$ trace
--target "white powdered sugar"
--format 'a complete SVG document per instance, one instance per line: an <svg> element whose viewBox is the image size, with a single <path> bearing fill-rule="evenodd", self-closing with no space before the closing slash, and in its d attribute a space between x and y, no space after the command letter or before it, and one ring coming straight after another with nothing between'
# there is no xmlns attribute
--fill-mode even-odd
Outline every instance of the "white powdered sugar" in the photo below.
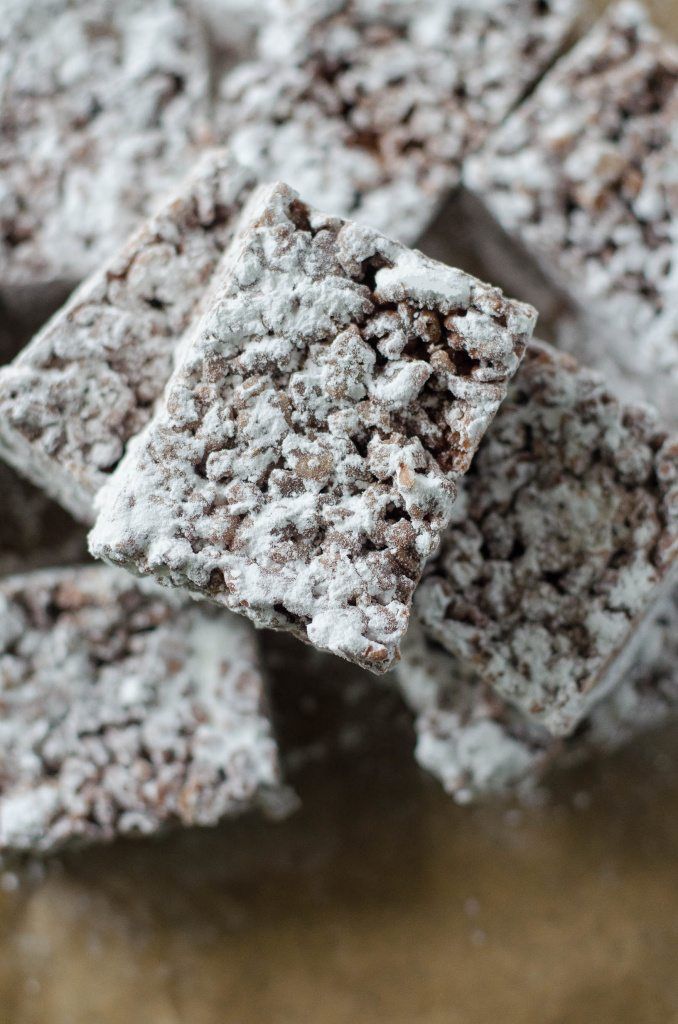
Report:
<svg viewBox="0 0 678 1024"><path fill-rule="evenodd" d="M570 733L589 708L615 685L633 660L647 617L674 577L678 547L678 439L661 430L648 410L620 405L596 376L543 344L532 344L494 423L462 484L451 527L414 600L427 632L466 665L473 666L498 693L555 734Z"/></svg>
<svg viewBox="0 0 678 1024"><path fill-rule="evenodd" d="M402 658L395 671L395 678L406 702L415 714L417 741L415 755L418 763L440 781L446 791L460 804L531 786L547 763L545 752L553 742L545 731L530 723L452 656L427 638L421 625L415 620L411 625L402 649Z"/></svg>
<svg viewBox="0 0 678 1024"><path fill-rule="evenodd" d="M108 841L121 835L151 833L173 824L213 825L222 818L268 802L270 795L283 791L254 636L246 623L220 611L185 605L154 587L106 567L50 571L7 578L0 586L0 850L44 854L69 844Z"/></svg>
<svg viewBox="0 0 678 1024"><path fill-rule="evenodd" d="M315 205L370 225L408 244L416 242L446 194L458 182L460 162L503 119L564 45L576 20L578 0L402 0L396 3L374 3L370 0L344 0L310 4L277 0L259 42L257 59L234 69L224 80L218 112L222 130L242 160L263 180L284 179Z"/></svg>
<svg viewBox="0 0 678 1024"><path fill-rule="evenodd" d="M231 238L242 207L256 182L226 151L216 150L204 156L190 177L102 268L94 273L10 365L0 370L0 453L84 522L93 519L92 499L124 454L126 443L146 424L171 372L178 342L201 308L215 269Z"/></svg>
<svg viewBox="0 0 678 1024"><path fill-rule="evenodd" d="M9 305L30 305L43 290L60 283L72 286L109 256L161 196L190 165L207 136L208 57L201 31L181 0L89 0L83 4L66 0L4 0L0 28L0 90L3 128L0 138L0 298Z"/></svg>
<svg viewBox="0 0 678 1024"><path fill-rule="evenodd" d="M398 643L406 629L413 590L449 519L457 480L465 471L516 370L535 321L535 311L460 271L442 267L367 228L316 212L283 184L259 190L225 261L211 307L182 350L182 359L167 388L165 402L98 498L99 516L89 541L94 555L211 599L252 618L259 625L285 630L375 671L385 671L398 656Z"/></svg>
<svg viewBox="0 0 678 1024"><path fill-rule="evenodd" d="M459 804L504 795L527 797L551 766L576 764L596 754L611 752L641 734L678 718L678 590L661 603L644 632L643 640L620 684L594 707L575 733L566 740L555 738L504 700L470 668L427 637L416 619L411 625L393 678L416 718L416 758L422 767L436 777Z"/></svg>
<svg viewBox="0 0 678 1024"><path fill-rule="evenodd" d="M465 165L465 183L481 197L503 228L535 256L551 279L568 293L583 312L576 330L567 323L559 341L590 365L602 370L621 392L636 400L650 397L664 415L678 423L676 396L678 385L678 51L651 26L643 7L626 1L613 8L581 42L549 72L530 99L493 135L484 151Z"/></svg>

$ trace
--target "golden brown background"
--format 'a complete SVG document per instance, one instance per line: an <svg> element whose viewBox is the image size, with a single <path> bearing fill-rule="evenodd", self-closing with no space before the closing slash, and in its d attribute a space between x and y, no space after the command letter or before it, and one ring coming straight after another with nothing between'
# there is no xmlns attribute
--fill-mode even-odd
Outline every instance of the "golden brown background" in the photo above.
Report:
<svg viewBox="0 0 678 1024"><path fill-rule="evenodd" d="M550 779L543 803L527 809L503 804L472 810L458 808L414 765L412 728L395 701L378 689L358 701L339 738L330 735L339 710L336 695L321 679L309 681L273 652L275 686L284 712L280 727L287 744L329 737L334 751L329 759L309 760L294 778L305 808L283 825L247 818L209 832L187 832L153 842L130 842L53 861L41 877L0 876L0 1024L477 1024L678 1024L678 727L644 739L623 753ZM658 22L678 37L677 0L650 3ZM326 673L349 672L329 657L320 663ZM303 695L318 687L316 707Z"/></svg>

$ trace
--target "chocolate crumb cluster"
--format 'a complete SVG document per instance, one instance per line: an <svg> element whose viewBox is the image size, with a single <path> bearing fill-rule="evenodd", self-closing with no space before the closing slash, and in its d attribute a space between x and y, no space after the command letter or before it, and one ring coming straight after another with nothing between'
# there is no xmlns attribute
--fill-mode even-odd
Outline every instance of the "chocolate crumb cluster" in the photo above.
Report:
<svg viewBox="0 0 678 1024"><path fill-rule="evenodd" d="M206 139L207 51L201 31L181 0L87 0L86 4L63 0L5 0L0 25L0 276L0 299L13 306L30 305L40 289L60 284L73 286L115 250L155 201L195 159L196 147Z"/></svg>
<svg viewBox="0 0 678 1024"><path fill-rule="evenodd" d="M145 426L171 372L178 343L204 302L212 276L230 240L243 205L256 182L227 151L214 151L204 157L187 181L170 195L156 214L139 229L102 268L91 275L12 363L0 371L0 453L84 522L93 520L93 497L121 459L128 441Z"/></svg>
<svg viewBox="0 0 678 1024"><path fill-rule="evenodd" d="M556 283L571 295L583 312L583 329L561 339L577 348L577 354L604 370L617 386L638 398L649 394L665 415L676 420L676 393L678 389L678 121L678 48L661 37L640 5L628 1L615 6L591 32L547 74L533 94L492 137L484 151L465 165L465 183L478 193L505 230L519 239Z"/></svg>
<svg viewBox="0 0 678 1024"><path fill-rule="evenodd" d="M257 59L234 68L223 81L219 109L220 125L241 159L264 180L283 179L314 205L365 222L409 245L416 241L446 194L458 181L461 161L498 125L563 47L574 27L578 6L574 0L493 0L480 4L462 0L406 0L396 3L376 3L371 0L328 0L311 4L280 1L272 4L270 22L259 38Z"/></svg>
<svg viewBox="0 0 678 1024"><path fill-rule="evenodd" d="M49 571L4 579L0 590L0 851L48 853L68 845L107 841L129 834L150 834L173 823L208 825L279 796L283 805L277 751L267 712L265 692L254 639L245 622L207 609L188 607L146 584L106 567Z"/></svg>
<svg viewBox="0 0 678 1024"><path fill-rule="evenodd" d="M448 534L417 594L416 607L428 633L453 654L473 666L498 693L555 734L569 734L594 701L600 698L624 673L646 616L675 578L678 549L678 438L660 430L649 410L619 405L598 376L582 369L570 357L533 342L500 411L463 484Z"/></svg>
<svg viewBox="0 0 678 1024"><path fill-rule="evenodd" d="M520 361L535 322L535 311L460 271L437 264L368 228L314 211L285 185L274 185L256 192L233 246L211 308L186 344L159 411L99 498L99 516L89 541L96 556L208 597L250 617L259 625L285 630L375 671L384 671L396 660L414 588L450 517L457 479L466 471Z"/></svg>

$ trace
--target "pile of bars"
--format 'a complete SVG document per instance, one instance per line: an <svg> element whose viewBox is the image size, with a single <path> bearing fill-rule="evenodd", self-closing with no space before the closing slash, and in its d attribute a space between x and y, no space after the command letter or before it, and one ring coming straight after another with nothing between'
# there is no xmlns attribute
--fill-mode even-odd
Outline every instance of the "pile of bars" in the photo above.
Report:
<svg viewBox="0 0 678 1024"><path fill-rule="evenodd" d="M67 844L154 832L175 823L207 825L254 806L281 817L296 804L281 767L261 655L275 629L325 653L322 672L332 676L339 655L375 686L397 687L416 717L417 758L459 802L531 786L551 763L610 748L678 713L678 433L678 291L678 54L635 3L621 2L587 31L573 0L274 0L253 7L237 0L10 1L0 29L0 303L0 485L0 852L47 853ZM449 236L470 231L492 266L535 267L571 313L551 331L556 347L533 338L537 310L414 248L452 194L471 197L482 217L446 224Z"/></svg>

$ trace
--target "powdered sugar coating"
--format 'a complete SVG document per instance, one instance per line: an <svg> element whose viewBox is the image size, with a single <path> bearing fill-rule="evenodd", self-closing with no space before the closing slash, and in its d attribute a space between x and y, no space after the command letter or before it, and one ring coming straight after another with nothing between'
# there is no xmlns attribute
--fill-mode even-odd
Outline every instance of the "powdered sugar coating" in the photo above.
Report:
<svg viewBox="0 0 678 1024"><path fill-rule="evenodd" d="M577 739L574 749L584 745L596 750L613 751L640 733L659 726L678 717L678 589L674 590L660 606L645 632L642 644L632 670L610 696L595 707Z"/></svg>
<svg viewBox="0 0 678 1024"><path fill-rule="evenodd" d="M446 791L460 804L516 790L527 790L541 774L547 762L547 751L556 743L545 731L530 723L465 666L428 638L420 624L414 619L403 645L402 658L395 670L396 680L406 702L415 714L417 740L415 755L418 763L440 781Z"/></svg>
<svg viewBox="0 0 678 1024"><path fill-rule="evenodd" d="M192 175L104 266L83 283L70 299L11 365L0 370L0 451L15 467L58 500L77 517L87 521L93 518L92 499L122 457L128 440L146 424L170 374L178 341L198 312L215 269L233 233L242 206L256 182L226 151L214 151L204 157Z"/></svg>
<svg viewBox="0 0 678 1024"><path fill-rule="evenodd" d="M86 531L43 493L18 476L10 467L0 461L0 492L1 498L0 529L0 576L53 565L77 564L87 558Z"/></svg>
<svg viewBox="0 0 678 1024"><path fill-rule="evenodd" d="M46 854L72 842L102 842L127 834L148 834L173 823L209 825L259 803L280 785L277 752L265 706L264 686L253 636L245 623L222 613L185 605L115 570L93 567L13 577L0 584L0 848Z"/></svg>
<svg viewBox="0 0 678 1024"><path fill-rule="evenodd" d="M534 343L509 389L509 394L464 483L440 552L416 595L416 605L427 632L457 657L475 668L497 693L556 734L570 733L594 701L604 695L623 674L644 620L675 571L678 542L678 439L659 429L649 411L620 405L604 387L599 378L543 344Z"/></svg>
<svg viewBox="0 0 678 1024"><path fill-rule="evenodd" d="M83 3L64 0L4 0L0 32L0 84L3 129L0 140L0 295L8 303L20 302L56 282L76 283L109 256L178 176L186 171L206 137L207 53L203 37L181 0L93 0Z"/></svg>
<svg viewBox="0 0 678 1024"><path fill-rule="evenodd" d="M94 555L206 596L252 618L258 625L290 630L302 639L380 672L397 658L399 640L406 630L412 591L450 516L457 477L464 473L516 370L537 316L531 307L505 299L499 291L455 269L439 265L367 228L316 212L283 184L258 191L232 246L214 304L182 351L183 359L168 386L165 403L98 499L99 516L89 541Z"/></svg>
<svg viewBox="0 0 678 1024"><path fill-rule="evenodd" d="M397 3L368 0L326 0L312 4L278 1L259 41L259 59L236 68L224 80L219 111L223 130L241 159L263 180L284 179L315 205L368 224L410 245L417 240L445 195L458 181L460 160L481 143L489 129L501 121L565 43L576 17L577 0L488 0L481 4L463 0L401 0Z"/></svg>
<svg viewBox="0 0 678 1024"><path fill-rule="evenodd" d="M626 1L612 9L580 43L548 73L531 98L493 135L485 151L465 164L465 182L480 195L502 226L536 256L555 283L568 292L584 312L579 332L563 334L562 341L587 362L600 369L636 400L651 395L663 414L676 421L676 392L678 388L678 73L678 51L650 25L643 7Z"/></svg>
<svg viewBox="0 0 678 1024"><path fill-rule="evenodd" d="M611 694L599 702L568 740L556 739L498 696L478 675L428 638L418 621L413 621L403 646L402 658L393 674L406 702L416 715L417 744L415 754L419 764L438 779L459 804L501 795L528 796L550 766L576 764L593 755L612 752L640 734L672 721L678 716L678 591L674 591L660 606L648 625L633 664Z"/></svg>

